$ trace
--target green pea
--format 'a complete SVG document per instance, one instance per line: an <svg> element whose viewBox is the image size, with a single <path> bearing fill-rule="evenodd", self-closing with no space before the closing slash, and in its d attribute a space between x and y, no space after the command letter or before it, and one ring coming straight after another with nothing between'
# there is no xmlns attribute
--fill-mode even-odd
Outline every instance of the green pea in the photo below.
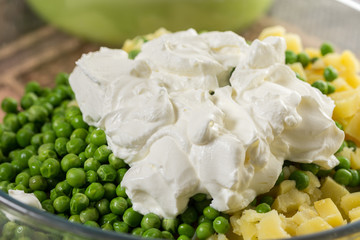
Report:
<svg viewBox="0 0 360 240"><path fill-rule="evenodd" d="M97 146L95 144L89 143L85 149L85 155L88 159L89 158L93 157L94 154L97 149Z"/></svg>
<svg viewBox="0 0 360 240"><path fill-rule="evenodd" d="M202 223L203 222L208 222L210 223L214 222L203 215L201 215L198 219L198 224Z"/></svg>
<svg viewBox="0 0 360 240"><path fill-rule="evenodd" d="M274 198L272 196L266 195L262 197L261 196L260 203L265 203L269 205L270 206L273 204L274 200Z"/></svg>
<svg viewBox="0 0 360 240"><path fill-rule="evenodd" d="M342 185L347 186L351 183L352 179L352 174L348 169L342 168L336 171L333 177L336 182Z"/></svg>
<svg viewBox="0 0 360 240"><path fill-rule="evenodd" d="M121 168L117 170L117 179L116 179L118 183L120 183L128 170L127 168Z"/></svg>
<svg viewBox="0 0 360 240"><path fill-rule="evenodd" d="M327 83L328 87L328 91L327 94L330 94L335 92L336 91L336 87L332 84L328 82Z"/></svg>
<svg viewBox="0 0 360 240"><path fill-rule="evenodd" d="M66 85L64 86L69 85L69 80L68 82L69 74L62 72L61 72L57 74L55 78L56 87L57 86L64 85Z"/></svg>
<svg viewBox="0 0 360 240"><path fill-rule="evenodd" d="M113 213L109 213L107 214L102 216L99 221L100 225L102 225L106 223L108 223L112 224L117 221L119 220L119 219L118 215L117 215Z"/></svg>
<svg viewBox="0 0 360 240"><path fill-rule="evenodd" d="M110 223L106 223L102 225L101 226L102 231L103 230L112 231L114 230L112 225Z"/></svg>
<svg viewBox="0 0 360 240"><path fill-rule="evenodd" d="M43 133L43 143L55 143L56 137L55 132L53 131L47 131Z"/></svg>
<svg viewBox="0 0 360 240"><path fill-rule="evenodd" d="M31 92L30 92L28 93L27 93L21 98L20 102L21 108L25 110L31 107L35 102L38 98L37 95Z"/></svg>
<svg viewBox="0 0 360 240"><path fill-rule="evenodd" d="M116 177L117 177L117 173L115 169L110 165L109 164L106 164L102 165L98 168L97 173L101 181L107 182L111 182L115 181Z"/></svg>
<svg viewBox="0 0 360 240"><path fill-rule="evenodd" d="M40 94L41 90L40 84L38 82L34 81L32 81L28 82L25 86L25 92L27 93L32 92L36 94Z"/></svg>
<svg viewBox="0 0 360 240"><path fill-rule="evenodd" d="M209 206L211 202L211 199L205 199L205 200L197 202L194 202L194 206L195 206L197 212L201 214L202 214L204 209L205 209L205 207Z"/></svg>
<svg viewBox="0 0 360 240"><path fill-rule="evenodd" d="M203 201L207 199L207 195L203 193L199 193L195 195L191 198L195 201L198 202L199 202Z"/></svg>
<svg viewBox="0 0 360 240"><path fill-rule="evenodd" d="M64 137L69 138L73 130L72 131L72 126L67 122L60 120L55 120L53 124L53 128L55 132L57 137Z"/></svg>
<svg viewBox="0 0 360 240"><path fill-rule="evenodd" d="M265 213L271 211L271 208L269 204L265 203L260 203L260 204L256 206L255 210L257 211L255 212L261 213Z"/></svg>
<svg viewBox="0 0 360 240"><path fill-rule="evenodd" d="M50 196L49 196L52 201L53 201L57 198L61 196L65 196L65 194L61 192L56 191L56 189L51 189L50 192Z"/></svg>
<svg viewBox="0 0 360 240"><path fill-rule="evenodd" d="M297 57L297 61L301 63L304 68L310 63L310 59L309 55L305 52L302 52L298 54Z"/></svg>
<svg viewBox="0 0 360 240"><path fill-rule="evenodd" d="M298 190L302 190L308 187L309 183L309 176L303 171L300 170L296 170L290 174L289 179L290 180L295 180L296 183L296 187Z"/></svg>
<svg viewBox="0 0 360 240"><path fill-rule="evenodd" d="M38 148L37 147L32 145L29 145L25 147L24 150L26 150L30 152L32 156L36 155L37 154L37 150Z"/></svg>
<svg viewBox="0 0 360 240"><path fill-rule="evenodd" d="M48 212L53 213L55 213L55 210L53 206L53 201L50 199L46 199L48 200L43 200L45 201L41 202L42 208Z"/></svg>
<svg viewBox="0 0 360 240"><path fill-rule="evenodd" d="M339 164L337 165L335 169L339 169L343 168L346 169L350 169L351 164L349 159L343 156L338 156L337 159L339 160Z"/></svg>
<svg viewBox="0 0 360 240"><path fill-rule="evenodd" d="M68 153L66 148L66 144L70 140L64 137L60 137L55 140L55 145L54 143L55 149L55 150L59 156L64 156Z"/></svg>
<svg viewBox="0 0 360 240"><path fill-rule="evenodd" d="M86 129L82 128L78 128L76 129L72 132L72 133L70 137L70 139L77 138L79 138L83 140L84 142L88 134L88 131Z"/></svg>
<svg viewBox="0 0 360 240"><path fill-rule="evenodd" d="M108 158L111 153L111 151L108 147L107 145L103 145L99 147L98 147L94 153L93 158L101 163L106 163L108 162Z"/></svg>
<svg viewBox="0 0 360 240"><path fill-rule="evenodd" d="M17 145L16 135L14 132L10 132L6 131L1 135L0 144L2 151L6 154L15 149L16 149Z"/></svg>
<svg viewBox="0 0 360 240"><path fill-rule="evenodd" d="M34 135L33 135L31 139L31 144L37 147L38 147L43 144L43 135L42 133L38 133Z"/></svg>
<svg viewBox="0 0 360 240"><path fill-rule="evenodd" d="M112 183L108 182L103 185L105 192L104 196L105 198L110 200L116 197L116 185Z"/></svg>
<svg viewBox="0 0 360 240"><path fill-rule="evenodd" d="M70 208L70 198L67 196L59 196L54 200L53 205L54 208L57 212L62 213L68 211Z"/></svg>
<svg viewBox="0 0 360 240"><path fill-rule="evenodd" d="M24 148L25 147L29 145L30 145L31 139L33 137L34 133L32 130L26 128L22 128L16 133L16 137L18 145Z"/></svg>
<svg viewBox="0 0 360 240"><path fill-rule="evenodd" d="M69 183L65 180L64 181L58 182L55 187L55 190L58 192L63 194L64 195L70 196L71 192L72 194L72 189L73 189Z"/></svg>
<svg viewBox="0 0 360 240"><path fill-rule="evenodd" d="M99 162L92 158L87 159L84 163L84 170L87 171L91 170L95 171L99 170L97 169L102 165Z"/></svg>
<svg viewBox="0 0 360 240"><path fill-rule="evenodd" d="M90 170L86 172L86 182L91 183L97 182L98 181L98 177L96 172L92 170Z"/></svg>
<svg viewBox="0 0 360 240"><path fill-rule="evenodd" d="M166 231L162 231L162 239L174 239L174 237L170 232Z"/></svg>
<svg viewBox="0 0 360 240"><path fill-rule="evenodd" d="M2 238L5 239L13 239L15 238L14 235L15 231L16 233L16 228L19 226L14 222L10 221L6 223L5 223L2 229Z"/></svg>
<svg viewBox="0 0 360 240"><path fill-rule="evenodd" d="M319 81L315 81L311 86L316 88L320 90L323 94L327 94L328 92L328 84L325 82L321 80L317 80Z"/></svg>
<svg viewBox="0 0 360 240"><path fill-rule="evenodd" d="M45 122L42 126L41 128L41 132L44 133L49 131L53 131L52 123L50 122Z"/></svg>
<svg viewBox="0 0 360 240"><path fill-rule="evenodd" d="M80 160L82 164L83 165L87 159L84 152L82 152L78 154Z"/></svg>
<svg viewBox="0 0 360 240"><path fill-rule="evenodd" d="M60 164L56 159L52 158L47 158L42 164L40 168L41 175L46 178L53 178L57 176L59 174L60 170Z"/></svg>
<svg viewBox="0 0 360 240"><path fill-rule="evenodd" d="M107 143L106 138L105 132L101 129L97 129L93 131L92 131L90 135L90 143L92 143L98 146L101 146L106 144Z"/></svg>
<svg viewBox="0 0 360 240"><path fill-rule="evenodd" d="M61 161L61 169L65 172L69 171L69 169L74 168L76 168L81 167L82 163L79 157L76 155L72 153L68 153L70 154L65 155Z"/></svg>
<svg viewBox="0 0 360 240"><path fill-rule="evenodd" d="M286 50L285 53L285 63L288 64L293 64L293 63L297 62L297 54L294 52L290 50Z"/></svg>
<svg viewBox="0 0 360 240"><path fill-rule="evenodd" d="M135 59L135 58L140 52L140 50L138 49L133 49L135 50L131 50L128 54L128 58L131 59Z"/></svg>
<svg viewBox="0 0 360 240"><path fill-rule="evenodd" d="M15 190L16 184L17 183L9 183L7 186L7 192L10 190Z"/></svg>
<svg viewBox="0 0 360 240"><path fill-rule="evenodd" d="M42 144L41 147L40 145L38 149L38 153L39 155L42 151L49 150L55 150L55 148L54 143L46 143Z"/></svg>
<svg viewBox="0 0 360 240"><path fill-rule="evenodd" d="M178 240L190 240L192 239L187 236L185 235L180 235L177 239Z"/></svg>
<svg viewBox="0 0 360 240"><path fill-rule="evenodd" d="M320 50L323 57L324 56L329 53L333 53L334 52L334 48L333 47L330 43L325 42L320 46Z"/></svg>
<svg viewBox="0 0 360 240"><path fill-rule="evenodd" d="M95 206L101 216L105 215L111 212L110 207L110 201L108 199L104 198L102 199L97 202L96 202Z"/></svg>
<svg viewBox="0 0 360 240"><path fill-rule="evenodd" d="M67 121L69 121L74 117L78 115L81 115L82 114L80 109L78 108L80 107L75 106L71 106L67 108L65 112L65 117Z"/></svg>
<svg viewBox="0 0 360 240"><path fill-rule="evenodd" d="M30 192L29 191L27 187L26 188L23 184L19 184L15 186L14 190L21 190L25 192L26 193Z"/></svg>
<svg viewBox="0 0 360 240"><path fill-rule="evenodd" d="M86 129L88 128L88 124L84 122L82 115L77 115L73 117L72 117L70 121L71 124L74 129L76 129L81 128Z"/></svg>
<svg viewBox="0 0 360 240"><path fill-rule="evenodd" d="M100 228L99 224L95 221L89 221L91 220L87 221L84 223L85 226L94 227ZM81 218L80 219L81 221Z"/></svg>
<svg viewBox="0 0 360 240"><path fill-rule="evenodd" d="M129 226L134 228L138 226L139 226L140 223L142 219L142 215L134 210L133 210L132 206L131 208L126 209L123 215L123 221L129 225Z"/></svg>
<svg viewBox="0 0 360 240"><path fill-rule="evenodd" d="M17 157L14 159L17 160L19 161L20 168L20 171L27 168L28 166L28 161L32 156L33 154L29 150L23 149L19 151Z"/></svg>
<svg viewBox="0 0 360 240"><path fill-rule="evenodd" d="M0 191L2 191L6 193L9 193L7 191L7 187L10 183L10 182L6 180L7 181L1 181L0 184Z"/></svg>
<svg viewBox="0 0 360 240"><path fill-rule="evenodd" d="M114 231L124 233L128 233L130 228L129 227L125 222L121 221L117 221L113 223L113 227Z"/></svg>
<svg viewBox="0 0 360 240"><path fill-rule="evenodd" d="M18 119L16 114L10 113L8 113L4 118L3 120L5 127L13 132L15 132L19 130L21 126L21 125Z"/></svg>
<svg viewBox="0 0 360 240"><path fill-rule="evenodd" d="M12 181L15 176L16 176L16 172L14 166L10 163L6 162L1 164L0 165L0 181Z"/></svg>
<svg viewBox="0 0 360 240"><path fill-rule="evenodd" d="M136 236L140 236L140 238L143 234L145 230L139 227L135 228L131 231L131 233L132 235Z"/></svg>
<svg viewBox="0 0 360 240"><path fill-rule="evenodd" d="M348 170L351 172L352 177L350 183L349 182L348 186L353 187L355 187L359 185L360 183L360 175L359 170L351 169Z"/></svg>
<svg viewBox="0 0 360 240"><path fill-rule="evenodd" d="M10 97L6 97L2 100L1 107L2 108L4 112L9 113L16 113L17 111L17 107L18 103L16 99Z"/></svg>
<svg viewBox="0 0 360 240"><path fill-rule="evenodd" d="M184 235L190 237L188 238L192 238L195 233L195 229L190 225L185 223L183 223L179 225L178 230L178 234L180 235Z"/></svg>
<svg viewBox="0 0 360 240"><path fill-rule="evenodd" d="M110 203L110 209L112 213L119 215L123 215L123 214L128 207L127 202L124 198L120 197L115 197L117 198L112 199Z"/></svg>
<svg viewBox="0 0 360 240"><path fill-rule="evenodd" d="M42 164L42 160L41 162L38 156L33 156L28 160L28 164L31 176L39 175L41 174L40 169L40 168Z"/></svg>
<svg viewBox="0 0 360 240"><path fill-rule="evenodd" d="M75 193L77 194L73 195L70 201L70 213L73 214L80 214L80 212L84 210L88 207L90 202L88 198L85 194L81 193Z"/></svg>
<svg viewBox="0 0 360 240"><path fill-rule="evenodd" d="M102 184L95 182L96 183L92 183L86 188L85 193L85 195L92 201L98 201L103 198L104 194L105 194L105 190Z"/></svg>
<svg viewBox="0 0 360 240"><path fill-rule="evenodd" d="M211 220L213 220L220 215L219 211L218 211L210 206L206 207L203 211L203 215Z"/></svg>
<svg viewBox="0 0 360 240"><path fill-rule="evenodd" d="M127 167L127 165L124 161L124 160L115 156L114 153L111 153L108 157L109 164L115 169L118 170L118 169Z"/></svg>
<svg viewBox="0 0 360 240"><path fill-rule="evenodd" d="M80 215L71 215L68 220L69 222L76 223L81 223Z"/></svg>
<svg viewBox="0 0 360 240"><path fill-rule="evenodd" d="M145 230L142 236L144 238L153 238L151 239L157 238L161 238L162 236L162 232L158 229L154 228L150 228L150 229Z"/></svg>
<svg viewBox="0 0 360 240"><path fill-rule="evenodd" d="M162 222L162 227L164 230L168 231L173 234L174 234L178 231L177 230L179 224L179 220L175 218L173 219L163 219Z"/></svg>
<svg viewBox="0 0 360 240"><path fill-rule="evenodd" d="M18 174L15 179L15 183L18 185L21 184L27 188L29 187L29 180L31 176L28 172L22 172Z"/></svg>
<svg viewBox="0 0 360 240"><path fill-rule="evenodd" d="M48 197L46 192L37 190L32 193L37 197L37 199L41 202L45 201Z"/></svg>
<svg viewBox="0 0 360 240"><path fill-rule="evenodd" d="M284 180L285 176L284 171L282 170L279 175L276 182L275 183L276 187L278 185Z"/></svg>
<svg viewBox="0 0 360 240"><path fill-rule="evenodd" d="M90 207L89 207L82 211L81 210L80 216L81 222L86 223L84 222L91 221L97 221L99 218L99 214L96 208Z"/></svg>
<svg viewBox="0 0 360 240"><path fill-rule="evenodd" d="M86 176L85 171L81 168L72 168L68 170L66 174L66 181L73 187L79 187L83 186L86 182Z"/></svg>
<svg viewBox="0 0 360 240"><path fill-rule="evenodd" d="M55 151L51 150L44 150L38 153L40 154L38 156L41 161L43 161L49 158L55 158L56 160L57 156L57 155Z"/></svg>
<svg viewBox="0 0 360 240"><path fill-rule="evenodd" d="M116 188L116 195L119 197L127 198L128 197L126 193L126 188L122 186L119 184Z"/></svg>
<svg viewBox="0 0 360 240"><path fill-rule="evenodd" d="M69 140L66 145L67 152L70 153L78 154L84 151L86 146L86 144L82 139L78 138L73 138Z"/></svg>
<svg viewBox="0 0 360 240"><path fill-rule="evenodd" d="M51 93L46 96L46 100L54 107L56 107L60 105L62 100L62 96L61 94L56 92L53 92Z"/></svg>
<svg viewBox="0 0 360 240"><path fill-rule="evenodd" d="M323 75L325 80L331 82L335 80L338 76L338 71L332 66L327 66L324 70Z"/></svg>
<svg viewBox="0 0 360 240"><path fill-rule="evenodd" d="M199 224L197 228L196 229L196 234L198 238L202 240L202 239L206 239L212 235L214 234L214 230L212 224L207 222L202 222L204 223Z"/></svg>
<svg viewBox="0 0 360 240"><path fill-rule="evenodd" d="M317 174L320 169L320 166L316 164L312 163L301 163L300 166L301 169L305 171L309 171L313 173L315 175Z"/></svg>
<svg viewBox="0 0 360 240"><path fill-rule="evenodd" d="M54 178L48 178L47 180L46 178L47 184L49 189L52 189L56 187L56 186L60 181L58 179ZM65 178L65 174L64 174L61 172L58 177L58 178L63 179Z"/></svg>
<svg viewBox="0 0 360 240"><path fill-rule="evenodd" d="M153 213L149 213L145 215L144 215L140 223L142 228L146 230L151 228L155 228L159 229L161 225L161 220L159 216Z"/></svg>
<svg viewBox="0 0 360 240"><path fill-rule="evenodd" d="M72 191L72 195L75 195L77 193L85 193L85 189L83 188L73 188Z"/></svg>
<svg viewBox="0 0 360 240"><path fill-rule="evenodd" d="M36 105L34 105L30 107L27 112L28 112L28 118L30 122L34 122L43 123L47 120L48 114L48 112L46 108L42 106Z"/></svg>
<svg viewBox="0 0 360 240"><path fill-rule="evenodd" d="M355 142L350 140L346 140L345 142L346 142L347 147L352 149L354 152L357 148L357 146Z"/></svg>

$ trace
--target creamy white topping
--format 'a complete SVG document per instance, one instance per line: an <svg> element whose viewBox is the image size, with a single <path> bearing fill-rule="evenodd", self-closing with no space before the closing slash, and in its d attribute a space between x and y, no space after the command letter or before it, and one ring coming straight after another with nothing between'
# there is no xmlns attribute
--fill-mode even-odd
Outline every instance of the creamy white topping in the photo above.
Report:
<svg viewBox="0 0 360 240"><path fill-rule="evenodd" d="M198 193L206 193L213 199L211 205L218 210L232 213L246 207L257 195L269 191L276 181L285 159L297 162L316 163L325 168L332 168L339 163L333 154L340 146L345 134L338 129L331 118L334 105L333 101L308 84L297 79L294 72L284 64L285 41L281 38L271 37L261 41L256 40L249 46L242 37L230 32L211 32L199 34L191 30L164 35L143 45L142 52L132 61L124 51L101 48L100 51L83 55L70 77L70 82L87 123L104 129L110 147L116 156L124 159L131 167L125 175L122 183L132 201L134 209L144 214L151 212L167 218L173 217L184 211L190 197ZM214 91L213 96L208 90ZM229 76L235 66L235 71Z"/></svg>
<svg viewBox="0 0 360 240"><path fill-rule="evenodd" d="M41 209L42 209L42 205L41 204L37 197L32 193L25 193L24 191L20 190L9 190L8 193L11 197L23 203L36 208Z"/></svg>

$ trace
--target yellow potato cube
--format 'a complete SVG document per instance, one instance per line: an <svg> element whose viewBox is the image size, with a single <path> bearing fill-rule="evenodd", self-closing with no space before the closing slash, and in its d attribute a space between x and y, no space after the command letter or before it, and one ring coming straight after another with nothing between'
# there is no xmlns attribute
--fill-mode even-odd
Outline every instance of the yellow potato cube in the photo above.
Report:
<svg viewBox="0 0 360 240"><path fill-rule="evenodd" d="M340 54L336 53L328 53L322 58L326 66L332 66L340 72L343 72L345 69L341 61Z"/></svg>
<svg viewBox="0 0 360 240"><path fill-rule="evenodd" d="M298 226L298 224L294 222L292 218L286 218L285 216L281 215L280 216L280 217L283 223L284 229L286 232L292 236L295 236L296 234L296 230Z"/></svg>
<svg viewBox="0 0 360 240"><path fill-rule="evenodd" d="M255 224L259 222L262 217L262 214L258 213L254 210L249 209L244 211L243 212L241 216L237 214L230 217L230 222L233 228L233 232L238 235L243 237L244 239L245 240L255 240L257 236L257 229Z"/></svg>
<svg viewBox="0 0 360 240"><path fill-rule="evenodd" d="M304 52L305 51L308 54L310 58L318 57L319 58L321 57L321 53L319 49L320 48L305 48Z"/></svg>
<svg viewBox="0 0 360 240"><path fill-rule="evenodd" d="M297 228L296 233L297 235L301 235L315 233L315 232L324 231L332 228L332 226L326 222L323 218L319 217L315 217L303 223Z"/></svg>
<svg viewBox="0 0 360 240"><path fill-rule="evenodd" d="M309 183L308 187L306 187L303 191L307 193L312 197L311 195L315 195L313 196L316 202L317 199L315 198L321 197L316 194L314 194L316 191L320 186L320 182L318 178L313 173L309 171L305 171L306 174L309 178Z"/></svg>
<svg viewBox="0 0 360 240"><path fill-rule="evenodd" d="M285 194L286 193L296 188L296 182L293 180L285 180L281 182L279 186L277 195Z"/></svg>
<svg viewBox="0 0 360 240"><path fill-rule="evenodd" d="M300 206L304 204L308 204L309 205L311 203L309 195L296 189L293 189L289 191L276 197L272 206L275 209L279 212L283 213L287 215L292 214L297 211Z"/></svg>
<svg viewBox="0 0 360 240"><path fill-rule="evenodd" d="M356 207L350 210L348 216L349 214L349 218L351 222L355 221L360 220L360 207Z"/></svg>
<svg viewBox="0 0 360 240"><path fill-rule="evenodd" d="M292 217L293 222L297 224L297 225L301 225L304 222L308 221L308 220L319 216L319 214L318 214L313 206L309 206L305 204L300 206L298 212L295 213Z"/></svg>
<svg viewBox="0 0 360 240"><path fill-rule="evenodd" d="M347 90L349 91L336 92L332 94L328 95L334 100L336 106L335 107L333 114L333 118L336 119L343 119L351 117L355 115L359 109L360 107L360 88L356 88L358 89Z"/></svg>
<svg viewBox="0 0 360 240"><path fill-rule="evenodd" d="M302 42L300 37L299 36L299 35L289 33L284 35L285 41L286 41L287 49L296 52L294 53L299 53L303 51Z"/></svg>
<svg viewBox="0 0 360 240"><path fill-rule="evenodd" d="M352 151L352 149L350 155L351 153L349 160L350 158L351 164L351 168L356 169L360 169L360 150L357 148L355 152Z"/></svg>
<svg viewBox="0 0 360 240"><path fill-rule="evenodd" d="M325 198L318 201L314 202L314 206L319 215L328 223L333 227L336 227L344 224L344 220L339 210L333 201L329 198Z"/></svg>
<svg viewBox="0 0 360 240"><path fill-rule="evenodd" d="M360 206L360 192L355 192L343 196L341 199L340 205L341 207L345 212L348 216L349 211L352 210L352 209Z"/></svg>
<svg viewBox="0 0 360 240"><path fill-rule="evenodd" d="M336 92L345 91L353 89L354 88L350 85L349 85L347 81L345 81L345 79L341 77L338 77L338 78L334 80L331 84L333 84L335 86L336 90Z"/></svg>
<svg viewBox="0 0 360 240"><path fill-rule="evenodd" d="M267 37L272 36L277 36L282 37L284 36L286 31L284 27L280 26L272 26L274 27L270 27L263 29L258 38L259 40L263 40Z"/></svg>
<svg viewBox="0 0 360 240"><path fill-rule="evenodd" d="M351 74L346 72L345 73L340 75L344 78L345 78L347 83L354 88L358 88L356 87L360 86L360 76L355 74Z"/></svg>
<svg viewBox="0 0 360 240"><path fill-rule="evenodd" d="M326 177L326 178L322 185L320 189L322 192L322 198L331 198L338 208L340 207L341 198L346 195L349 194L349 191L343 186L334 181L331 177Z"/></svg>
<svg viewBox="0 0 360 240"><path fill-rule="evenodd" d="M286 238L291 236L284 230L282 222L278 214L275 210L271 210L271 211L264 214L263 213L263 217L258 224L256 224L258 234L258 238L259 240L264 239L269 239Z"/></svg>
<svg viewBox="0 0 360 240"><path fill-rule="evenodd" d="M347 71L354 73L358 72L360 69L360 65L358 60L352 52L348 50L344 50L342 54L341 53L340 62L346 67Z"/></svg>
<svg viewBox="0 0 360 240"><path fill-rule="evenodd" d="M349 136L350 136L355 140L359 142L360 142L360 111L355 114L344 128L344 132ZM354 162L354 167L357 169L359 169L359 163Z"/></svg>

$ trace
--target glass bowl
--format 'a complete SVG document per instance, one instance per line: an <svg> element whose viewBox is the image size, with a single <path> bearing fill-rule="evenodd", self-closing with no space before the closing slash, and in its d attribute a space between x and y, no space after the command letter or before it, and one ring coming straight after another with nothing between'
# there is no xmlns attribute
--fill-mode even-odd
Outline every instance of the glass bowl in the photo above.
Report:
<svg viewBox="0 0 360 240"><path fill-rule="evenodd" d="M266 15L246 29L240 32L244 36L249 39L255 38L264 27L276 25L283 25L288 31L299 34L302 38L305 46L310 46L317 47L325 40L334 44L338 50L348 49L352 51L359 57L360 55L360 29L357 25L360 21L360 1L339 1L319 0L315 1L309 0L275 0L272 6ZM10 220L9 229L2 229L2 236L0 239L6 239L6 231L12 232L17 238L28 239L122 239L129 240L138 238L131 235L105 231L99 229L71 223L59 217L26 205L13 199L6 194L0 191L0 227ZM359 221L330 230L314 234L291 238L295 240L326 239L356 239L360 238L360 221Z"/></svg>

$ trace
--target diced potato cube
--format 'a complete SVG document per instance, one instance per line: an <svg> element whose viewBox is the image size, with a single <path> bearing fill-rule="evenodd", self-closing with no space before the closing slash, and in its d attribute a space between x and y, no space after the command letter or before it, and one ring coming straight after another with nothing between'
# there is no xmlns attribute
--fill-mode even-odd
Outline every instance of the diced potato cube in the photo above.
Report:
<svg viewBox="0 0 360 240"><path fill-rule="evenodd" d="M270 27L263 29L258 38L259 40L263 40L267 37L272 36L277 36L282 37L284 36L286 31L284 27L280 26L272 26L274 27Z"/></svg>
<svg viewBox="0 0 360 240"><path fill-rule="evenodd" d="M298 36L300 35L294 34L289 33L284 35L285 41L286 41L287 49L296 52L294 53L299 53L303 51L302 42L300 37Z"/></svg>
<svg viewBox="0 0 360 240"><path fill-rule="evenodd" d="M243 237L244 240L255 240L257 236L257 229L255 224L259 222L262 216L262 214L258 213L254 210L249 209L251 210L245 210L241 216L239 215L234 215L230 217L230 222L233 228L233 232L238 235Z"/></svg>
<svg viewBox="0 0 360 240"><path fill-rule="evenodd" d="M349 136L350 136L355 140L359 142L360 142L360 111L355 114L344 128L344 132ZM356 169L359 169L360 167L360 163L354 162L352 163Z"/></svg>
<svg viewBox="0 0 360 240"><path fill-rule="evenodd" d="M295 222L294 222L292 218L286 218L285 216L281 215L280 216L280 217L282 221L284 226L284 230L289 234L292 236L295 236L296 234L296 230L298 226L299 225Z"/></svg>
<svg viewBox="0 0 360 240"><path fill-rule="evenodd" d="M314 202L314 207L321 217L333 227L336 227L344 224L344 220L339 210L333 201L329 198L325 198L318 201Z"/></svg>
<svg viewBox="0 0 360 240"><path fill-rule="evenodd" d="M320 48L305 48L304 52L305 51L308 54L310 58L318 57L319 58L321 57L321 53L319 49Z"/></svg>
<svg viewBox="0 0 360 240"><path fill-rule="evenodd" d="M303 223L297 228L296 233L297 235L301 235L315 233L315 232L324 231L332 228L332 226L326 222L323 218L319 217L315 217Z"/></svg>
<svg viewBox="0 0 360 240"><path fill-rule="evenodd" d="M311 203L309 195L294 188L288 192L287 192L276 197L272 207L278 211L287 215L292 214L297 211L300 206L304 204L308 204L309 205Z"/></svg>
<svg viewBox="0 0 360 240"><path fill-rule="evenodd" d="M360 86L360 76L355 74L355 73L344 72L344 73L340 75L345 79L348 84L354 88L356 88Z"/></svg>
<svg viewBox="0 0 360 240"><path fill-rule="evenodd" d="M355 221L360 220L360 207L356 207L350 210L348 216L349 214L349 218L351 222Z"/></svg>
<svg viewBox="0 0 360 240"><path fill-rule="evenodd" d="M345 212L348 216L349 211L352 209L360 206L360 192L355 192L343 196L341 199L340 205L341 207Z"/></svg>
<svg viewBox="0 0 360 240"><path fill-rule="evenodd" d="M351 151L350 162L351 160L351 168L359 170L360 168L360 150L358 150L358 147L355 152Z"/></svg>
<svg viewBox="0 0 360 240"><path fill-rule="evenodd" d="M332 94L328 95L335 101L335 108L333 114L333 118L336 119L342 119L354 116L358 111L360 107L360 88L356 88L358 89L354 89L346 91L336 92Z"/></svg>
<svg viewBox="0 0 360 240"><path fill-rule="evenodd" d="M229 239L225 236L227 235L221 234L214 234L208 238L206 239L209 240L227 240ZM234 240L233 238L232 240Z"/></svg>
<svg viewBox="0 0 360 240"><path fill-rule="evenodd" d="M301 225L304 222L308 221L308 220L319 216L314 207L311 207L305 204L299 207L299 209L292 217L293 222L297 224L297 225Z"/></svg>
<svg viewBox="0 0 360 240"><path fill-rule="evenodd" d="M282 222L278 214L275 210L271 210L271 211L264 214L263 213L263 217L257 225L256 225L258 233L258 239L267 239L286 238L291 236L284 230Z"/></svg>
<svg viewBox="0 0 360 240"><path fill-rule="evenodd" d="M336 90L336 92L345 91L353 89L344 78L338 77L338 78L334 80L331 84L333 84L335 86Z"/></svg>
<svg viewBox="0 0 360 240"><path fill-rule="evenodd" d="M309 171L305 171L309 178L309 183L308 187L303 190L304 192L308 193L312 202L318 200L321 195L321 191L317 191L320 186L320 182L318 178L313 173Z"/></svg>
<svg viewBox="0 0 360 240"><path fill-rule="evenodd" d="M323 60L326 66L332 66L340 72L341 72L346 69L345 68L341 62L340 54L336 53L327 53L323 58Z"/></svg>
<svg viewBox="0 0 360 240"><path fill-rule="evenodd" d="M355 73L359 71L360 69L360 65L358 60L355 56L351 51L345 50L341 55L340 60L343 65L346 66L347 71Z"/></svg>
<svg viewBox="0 0 360 240"><path fill-rule="evenodd" d="M340 207L341 198L346 195L349 194L349 191L343 186L334 181L331 177L326 177L326 178L322 185L320 189L322 192L322 197L325 198L331 198L338 208Z"/></svg>

